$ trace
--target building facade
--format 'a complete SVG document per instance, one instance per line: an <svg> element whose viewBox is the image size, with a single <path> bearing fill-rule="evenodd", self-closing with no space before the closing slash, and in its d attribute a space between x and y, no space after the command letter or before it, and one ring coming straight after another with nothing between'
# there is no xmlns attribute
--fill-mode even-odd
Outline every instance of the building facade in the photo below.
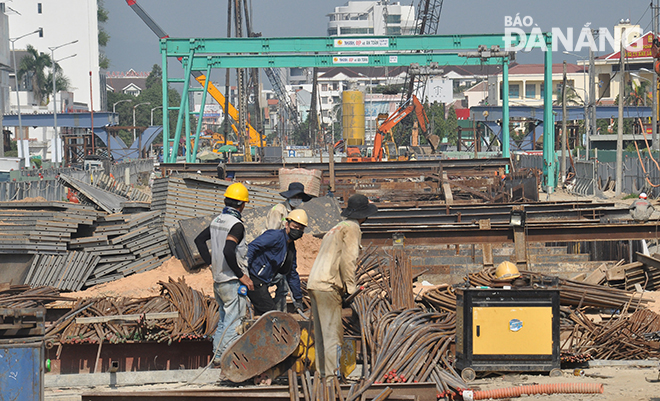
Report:
<svg viewBox="0 0 660 401"><path fill-rule="evenodd" d="M367 35L411 35L415 33L416 23L414 6L404 6L398 2L382 1L349 1L345 6L335 7L334 12L328 14L328 36Z"/></svg>
<svg viewBox="0 0 660 401"><path fill-rule="evenodd" d="M9 23L9 38L16 38L41 28L41 33L30 35L16 41L14 45L16 50L26 49L29 44L39 51L51 55L50 47L56 47L77 40L78 42L55 50L54 56L56 61L76 53L76 56L59 62L65 76L69 78L75 102L86 104L89 109L104 110L106 105L101 105L101 90L106 90L100 84L97 7L96 1L82 0L70 0L58 2L46 2L42 0L23 0L10 3L12 10L7 11Z"/></svg>

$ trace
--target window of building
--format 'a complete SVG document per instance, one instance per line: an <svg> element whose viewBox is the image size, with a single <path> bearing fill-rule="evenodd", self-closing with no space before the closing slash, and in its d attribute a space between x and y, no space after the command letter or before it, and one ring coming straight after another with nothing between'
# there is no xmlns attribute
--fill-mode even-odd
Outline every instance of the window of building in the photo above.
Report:
<svg viewBox="0 0 660 401"><path fill-rule="evenodd" d="M338 89L338 83L332 83L332 89L333 91L337 91Z"/></svg>
<svg viewBox="0 0 660 401"><path fill-rule="evenodd" d="M324 104L328 104L328 97L321 97L321 103Z"/></svg>
<svg viewBox="0 0 660 401"><path fill-rule="evenodd" d="M518 84L510 84L509 87L509 97L512 98L519 98L520 96L520 85Z"/></svg>
<svg viewBox="0 0 660 401"><path fill-rule="evenodd" d="M401 15L393 14L388 14L386 20L387 23L401 23Z"/></svg>
<svg viewBox="0 0 660 401"><path fill-rule="evenodd" d="M43 28L40 27L39 30L39 37L42 38L43 36Z"/></svg>
<svg viewBox="0 0 660 401"><path fill-rule="evenodd" d="M401 35L401 27L387 27L387 35Z"/></svg>
<svg viewBox="0 0 660 401"><path fill-rule="evenodd" d="M540 95L542 99L543 99L545 95L544 94L544 83L541 83L540 86Z"/></svg>
<svg viewBox="0 0 660 401"><path fill-rule="evenodd" d="M304 74L304 69L302 68L290 68L290 76L303 76Z"/></svg>
<svg viewBox="0 0 660 401"><path fill-rule="evenodd" d="M37 10L38 14L42 14L42 3L37 3Z"/></svg>
<svg viewBox="0 0 660 401"><path fill-rule="evenodd" d="M340 102L340 100L338 96L334 96L332 97L333 103L335 103L336 104Z"/></svg>
<svg viewBox="0 0 660 401"><path fill-rule="evenodd" d="M328 36L336 36L337 34L337 28L335 27L331 27L333 28L328 28Z"/></svg>
<svg viewBox="0 0 660 401"><path fill-rule="evenodd" d="M536 96L536 84L532 84L528 83L526 85L525 93L525 97L529 99L534 99Z"/></svg>
<svg viewBox="0 0 660 401"><path fill-rule="evenodd" d="M325 84L321 84L321 91L328 91L328 84L324 83Z"/></svg>
<svg viewBox="0 0 660 401"><path fill-rule="evenodd" d="M597 81L599 92L599 98L608 98L611 96L610 93L610 82L611 78L609 74L598 74L598 83Z"/></svg>
<svg viewBox="0 0 660 401"><path fill-rule="evenodd" d="M364 34L373 34L373 28L360 28L346 27L342 27L340 31L341 35L345 35Z"/></svg>

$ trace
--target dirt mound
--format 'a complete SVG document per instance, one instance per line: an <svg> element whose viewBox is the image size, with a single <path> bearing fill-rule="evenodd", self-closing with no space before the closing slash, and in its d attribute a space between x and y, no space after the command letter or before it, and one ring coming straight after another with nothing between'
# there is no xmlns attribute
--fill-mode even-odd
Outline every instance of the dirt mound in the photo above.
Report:
<svg viewBox="0 0 660 401"><path fill-rule="evenodd" d="M200 291L208 295L213 295L213 281L210 269L205 268L193 273L186 271L180 260L173 257L167 260L158 268L145 272L125 277L115 281L94 286L84 291L67 294L69 296L82 298L103 297L128 297L139 298L155 296L159 294L160 290L159 281L167 281L169 276L176 280L182 276L188 285L192 288Z"/></svg>
<svg viewBox="0 0 660 401"><path fill-rule="evenodd" d="M160 288L157 281L167 281L168 277L175 279L183 277L189 286L208 295L213 296L213 278L209 268L203 268L196 272L187 272L180 261L172 256L159 267L150 271L125 277L115 281L94 286L84 291L67 294L67 296L83 298L104 297L130 297L139 298L155 296L159 294ZM306 233L296 244L298 260L298 272L304 279L308 276L317 254L322 240Z"/></svg>

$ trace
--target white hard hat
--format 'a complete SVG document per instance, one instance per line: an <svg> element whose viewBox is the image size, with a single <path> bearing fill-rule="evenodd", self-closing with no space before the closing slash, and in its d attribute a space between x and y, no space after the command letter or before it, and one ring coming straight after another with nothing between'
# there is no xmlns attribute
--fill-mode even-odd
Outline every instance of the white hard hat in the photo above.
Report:
<svg viewBox="0 0 660 401"><path fill-rule="evenodd" d="M639 198L642 199L647 199L647 194L645 192L641 192L643 193L640 193Z"/></svg>

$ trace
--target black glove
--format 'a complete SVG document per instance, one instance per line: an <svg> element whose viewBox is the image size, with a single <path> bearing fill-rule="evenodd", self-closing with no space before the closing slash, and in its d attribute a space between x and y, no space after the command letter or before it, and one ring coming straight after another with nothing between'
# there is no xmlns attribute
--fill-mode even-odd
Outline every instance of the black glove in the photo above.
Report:
<svg viewBox="0 0 660 401"><path fill-rule="evenodd" d="M293 303L295 309L298 310L305 312L304 311L304 306L302 300L294 300Z"/></svg>
<svg viewBox="0 0 660 401"><path fill-rule="evenodd" d="M351 294L345 293L342 296L342 308L350 308L351 303L348 299L350 295Z"/></svg>

